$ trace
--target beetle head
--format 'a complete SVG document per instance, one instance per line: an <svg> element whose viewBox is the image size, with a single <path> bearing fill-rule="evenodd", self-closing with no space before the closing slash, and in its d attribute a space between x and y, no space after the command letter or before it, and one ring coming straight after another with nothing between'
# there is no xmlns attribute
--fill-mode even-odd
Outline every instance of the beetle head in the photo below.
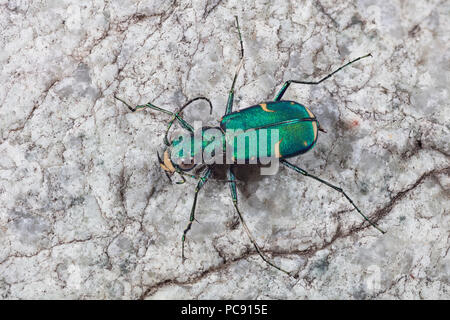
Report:
<svg viewBox="0 0 450 320"><path fill-rule="evenodd" d="M192 170L196 167L197 163L194 161L196 152L199 151L193 148L201 149L201 142L195 144L195 139L193 134L189 133L185 133L176 135L174 139L171 140L170 145L166 149L163 154L162 160L158 154L159 163L161 167L166 173L169 176L173 175L175 172L182 175Z"/></svg>

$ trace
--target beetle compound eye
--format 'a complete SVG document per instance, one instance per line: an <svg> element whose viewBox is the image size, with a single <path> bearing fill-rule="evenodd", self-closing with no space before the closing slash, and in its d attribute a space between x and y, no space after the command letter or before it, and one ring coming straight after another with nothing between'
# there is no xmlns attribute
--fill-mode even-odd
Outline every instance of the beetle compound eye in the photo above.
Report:
<svg viewBox="0 0 450 320"><path fill-rule="evenodd" d="M191 159L182 159L178 165L180 169L186 171L190 170L196 166L196 165L193 158L189 158Z"/></svg>
<svg viewBox="0 0 450 320"><path fill-rule="evenodd" d="M169 136L170 141L176 141L181 142L186 134L185 132L179 129L176 129L170 133Z"/></svg>

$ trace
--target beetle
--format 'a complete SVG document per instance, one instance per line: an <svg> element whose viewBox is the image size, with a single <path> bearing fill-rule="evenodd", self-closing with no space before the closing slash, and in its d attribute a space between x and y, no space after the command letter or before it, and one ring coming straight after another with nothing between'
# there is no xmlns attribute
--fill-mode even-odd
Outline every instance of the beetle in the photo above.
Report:
<svg viewBox="0 0 450 320"><path fill-rule="evenodd" d="M149 103L132 107L122 99L114 95L116 99L122 102L133 112L147 108L155 110L171 115L164 138L165 148L162 159L158 152L158 159L161 167L169 178L175 173L179 174L182 180L176 183L185 183L185 176L198 179L188 223L182 234L182 261L185 260L184 248L187 234L195 220L195 215L198 193L208 181L216 163L207 164L200 176L192 172L199 162L194 160L208 150L220 151L224 154L229 155L228 160L227 177L233 204L245 231L259 256L271 266L287 274L292 274L278 266L266 257L252 235L239 209L234 168L238 163L255 161L259 163L266 158L275 159L288 168L304 176L312 178L341 193L367 222L382 233L386 233L360 211L353 201L341 188L310 173L286 160L304 153L312 149L317 141L319 131L326 132L320 125L318 120L309 108L295 101L281 100L284 94L291 84L318 85L344 68L364 58L371 57L370 53L359 57L349 62L317 81L311 81L289 80L284 83L273 101L264 102L233 112L234 91L235 83L244 60L244 48L238 19L236 15L235 19L240 43L240 62L235 73L229 94L224 116L220 119L220 127L203 127L198 130L194 130L193 126L183 119L181 114L185 108L195 101L202 100L207 102L212 113L212 105L209 99L205 97L198 97L189 101L176 111L172 112ZM278 137L261 148L252 149L251 145L263 145L263 140L267 141L267 136L261 138L259 133L267 129L277 133ZM187 133L169 141L168 135L170 129L176 120ZM240 138L245 138L249 131L256 133L243 148L236 148L235 141ZM215 134L211 134L211 130L215 130ZM261 150L267 152L262 155Z"/></svg>

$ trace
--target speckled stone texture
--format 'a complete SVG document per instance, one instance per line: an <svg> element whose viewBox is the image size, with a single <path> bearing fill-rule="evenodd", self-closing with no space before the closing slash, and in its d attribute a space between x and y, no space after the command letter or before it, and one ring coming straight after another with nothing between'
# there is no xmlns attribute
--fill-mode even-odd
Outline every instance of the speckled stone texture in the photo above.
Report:
<svg viewBox="0 0 450 320"><path fill-rule="evenodd" d="M450 3L446 1L384 1L380 0L342 1L218 1L27 1L1 0L0 5L0 101L0 298L129 299L264 299L449 299L450 155L450 49ZM235 106L241 108L272 99L286 79L316 80L353 58L370 52L374 56L354 64L318 86L292 85L284 97L308 105L329 133L321 134L314 150L291 161L319 177L339 184L372 219L388 232L384 235L366 224L338 192L283 167L275 176L260 176L258 170L241 169L238 190L240 206L248 224L265 253L284 268L295 273L297 278L290 277L265 264L253 249L236 216L226 183L211 181L201 190L196 219L186 244L187 261L181 263L181 235L188 222L196 181L190 180L183 185L170 184L158 164L155 151L161 150L165 127L170 116L149 110L133 113L113 98L114 93L134 104L150 102L174 110L199 94L210 98L215 108L211 117L203 101L185 112L186 119L216 126L225 109L228 92L239 60L239 43L233 16L239 16L245 51L245 61L236 85Z"/></svg>

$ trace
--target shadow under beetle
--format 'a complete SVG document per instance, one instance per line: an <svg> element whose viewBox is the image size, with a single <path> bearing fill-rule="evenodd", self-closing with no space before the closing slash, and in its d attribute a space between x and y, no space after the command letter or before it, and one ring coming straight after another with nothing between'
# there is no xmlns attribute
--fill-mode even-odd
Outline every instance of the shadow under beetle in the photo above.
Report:
<svg viewBox="0 0 450 320"><path fill-rule="evenodd" d="M241 49L239 65L235 73L231 88L229 92L225 113L220 122L220 127L215 128L221 131L221 139L211 139L206 136L208 127L201 128L201 134L198 138L194 133L194 128L182 118L181 113L189 105L198 100L206 100L212 113L212 105L209 99L202 97L198 97L189 101L175 113L161 108L149 103L132 107L121 99L115 96L116 99L126 104L132 112L147 108L163 112L172 116L167 128L164 138L165 148L162 160L158 153L158 159L161 167L169 178L175 173L179 174L182 180L176 183L185 183L185 176L199 179L196 187L189 222L182 235L182 259L185 260L184 249L187 234L191 227L194 220L198 194L210 177L214 164L207 164L199 177L191 171L197 166L194 159L199 153L203 153L206 148L217 147L224 150L232 148L232 163L228 166L227 173L229 185L234 206L244 229L260 257L271 266L287 274L292 275L291 273L276 265L266 257L258 245L247 226L239 209L238 204L234 167L243 161L258 160L260 153L253 154L249 147L252 141L240 150L236 150L230 146L230 139L228 132L234 131L231 141L238 137L240 131L243 135L250 130L258 131L264 129L277 130L279 140L269 146L267 156L275 158L283 165L303 175L314 179L341 193L352 205L363 218L380 232L386 233L365 216L346 193L341 188L326 181L287 161L286 159L302 154L312 149L318 139L318 131L326 132L320 125L318 120L308 108L299 103L292 101L281 100L288 87L293 83L311 85L319 84L347 66L361 59L372 56L369 54L359 57L347 63L318 81L309 81L289 80L285 82L275 97L274 101L266 102L233 112L234 89L237 77L242 66L244 57L244 49L238 20L235 16ZM168 134L171 127L176 120L189 133L185 136L169 141ZM189 152L180 152L179 143L191 146L196 145L201 148L188 148Z"/></svg>

